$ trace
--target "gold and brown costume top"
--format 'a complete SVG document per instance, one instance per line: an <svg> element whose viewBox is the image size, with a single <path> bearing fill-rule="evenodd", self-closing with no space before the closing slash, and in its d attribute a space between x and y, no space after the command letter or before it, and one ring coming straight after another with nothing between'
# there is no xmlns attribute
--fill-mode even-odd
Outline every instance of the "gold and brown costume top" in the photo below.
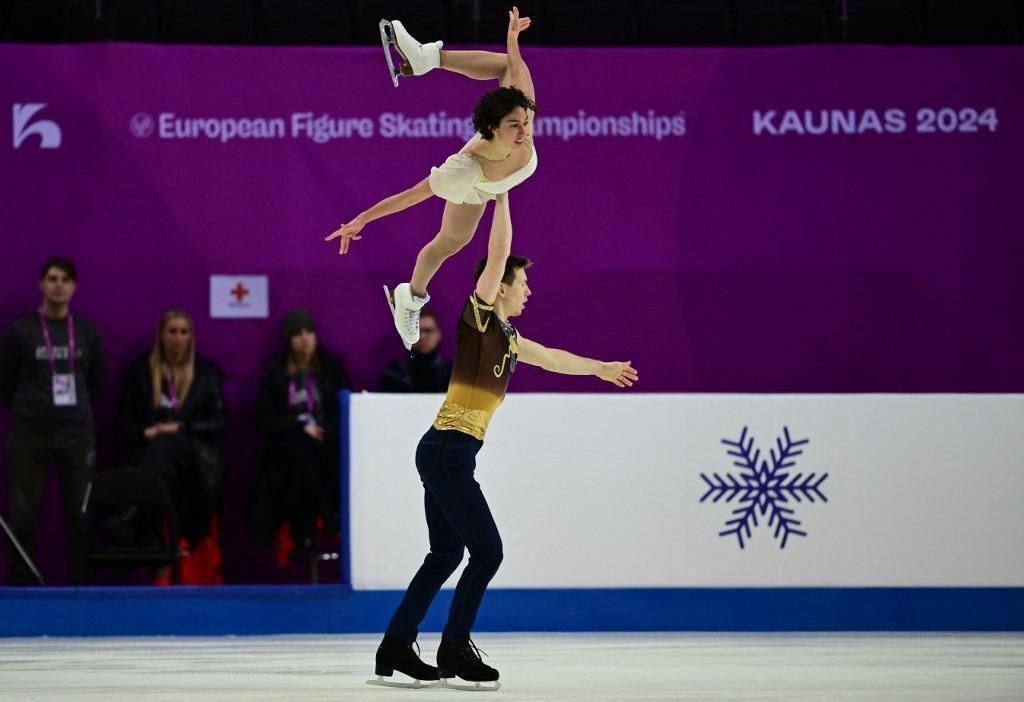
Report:
<svg viewBox="0 0 1024 702"><path fill-rule="evenodd" d="M496 316L493 305L483 301L473 292L465 306L457 326L457 341L451 378L445 400L433 425L437 430L457 430L482 440L493 414L504 398L511 374L514 370L518 351L518 337L514 328Z"/></svg>

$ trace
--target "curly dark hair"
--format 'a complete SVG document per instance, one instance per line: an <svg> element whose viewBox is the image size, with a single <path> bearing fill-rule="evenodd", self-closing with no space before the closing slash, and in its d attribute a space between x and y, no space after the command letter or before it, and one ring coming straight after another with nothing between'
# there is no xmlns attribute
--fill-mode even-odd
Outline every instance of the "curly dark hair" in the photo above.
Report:
<svg viewBox="0 0 1024 702"><path fill-rule="evenodd" d="M473 126L486 141L493 138L495 129L499 126L501 120L516 108L536 111L536 106L533 100L516 87L500 87L483 95L478 102L473 113Z"/></svg>

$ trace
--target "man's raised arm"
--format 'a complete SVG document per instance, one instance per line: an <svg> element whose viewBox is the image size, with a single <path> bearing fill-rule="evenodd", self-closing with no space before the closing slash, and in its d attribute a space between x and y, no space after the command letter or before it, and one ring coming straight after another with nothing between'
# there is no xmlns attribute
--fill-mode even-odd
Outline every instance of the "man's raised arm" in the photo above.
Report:
<svg viewBox="0 0 1024 702"><path fill-rule="evenodd" d="M512 229L508 197L507 193L497 196L493 213L485 267L477 282L476 291L477 297L488 304L493 304L497 296L500 284L511 249Z"/></svg>

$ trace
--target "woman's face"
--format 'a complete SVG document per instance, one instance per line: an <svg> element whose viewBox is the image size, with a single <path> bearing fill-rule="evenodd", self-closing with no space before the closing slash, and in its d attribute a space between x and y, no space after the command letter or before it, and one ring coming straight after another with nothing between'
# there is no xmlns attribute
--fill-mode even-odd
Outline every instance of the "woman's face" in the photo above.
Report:
<svg viewBox="0 0 1024 702"><path fill-rule="evenodd" d="M316 349L317 343L317 337L314 331L308 329L304 329L290 337L290 343L291 349L297 358L304 360L311 358Z"/></svg>
<svg viewBox="0 0 1024 702"><path fill-rule="evenodd" d="M185 360L192 341L192 332L188 320L182 317L173 317L165 323L161 336L164 353L168 361L172 363L179 363Z"/></svg>
<svg viewBox="0 0 1024 702"><path fill-rule="evenodd" d="M524 143L529 123L529 117L525 109L517 107L502 119L494 133L499 142L511 149L521 147Z"/></svg>

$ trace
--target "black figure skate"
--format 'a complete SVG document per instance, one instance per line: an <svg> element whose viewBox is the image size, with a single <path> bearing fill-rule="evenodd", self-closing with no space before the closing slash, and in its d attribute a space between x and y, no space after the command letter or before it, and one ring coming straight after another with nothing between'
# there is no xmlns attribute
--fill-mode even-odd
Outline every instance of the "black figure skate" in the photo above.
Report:
<svg viewBox="0 0 1024 702"><path fill-rule="evenodd" d="M365 681L371 685L415 689L438 686L439 674L436 668L422 661L413 649L413 644L407 644L386 634L376 652L375 669L376 679ZM396 670L412 679L411 683L400 680L388 680Z"/></svg>
<svg viewBox="0 0 1024 702"><path fill-rule="evenodd" d="M483 663L480 651L471 640L461 644L449 642L442 639L437 654L438 672L443 687L471 691L497 691L501 686L498 681L499 673L496 669ZM472 684L452 682L457 678Z"/></svg>

